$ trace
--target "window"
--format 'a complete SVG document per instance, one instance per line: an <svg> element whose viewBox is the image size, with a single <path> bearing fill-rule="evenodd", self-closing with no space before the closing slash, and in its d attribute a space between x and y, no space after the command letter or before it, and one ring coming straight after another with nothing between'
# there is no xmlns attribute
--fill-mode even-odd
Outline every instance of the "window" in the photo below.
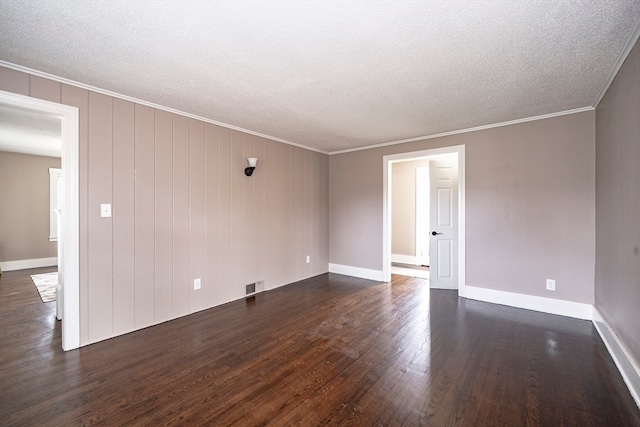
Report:
<svg viewBox="0 0 640 427"><path fill-rule="evenodd" d="M50 180L50 225L49 242L57 242L58 238L58 230L59 212L61 212L61 199L62 173L61 169L55 168L49 168Z"/></svg>

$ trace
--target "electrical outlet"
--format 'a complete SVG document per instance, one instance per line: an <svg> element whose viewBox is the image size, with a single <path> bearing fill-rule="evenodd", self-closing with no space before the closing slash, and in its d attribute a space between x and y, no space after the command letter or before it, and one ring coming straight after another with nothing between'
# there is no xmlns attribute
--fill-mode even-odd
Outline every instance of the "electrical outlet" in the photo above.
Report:
<svg viewBox="0 0 640 427"><path fill-rule="evenodd" d="M310 257L308 254L306 257L306 263L310 263Z"/></svg>
<svg viewBox="0 0 640 427"><path fill-rule="evenodd" d="M556 281L553 279L547 279L546 282L546 289L551 291L555 291Z"/></svg>
<svg viewBox="0 0 640 427"><path fill-rule="evenodd" d="M194 290L202 289L201 288L201 280L202 279L198 278L194 280Z"/></svg>

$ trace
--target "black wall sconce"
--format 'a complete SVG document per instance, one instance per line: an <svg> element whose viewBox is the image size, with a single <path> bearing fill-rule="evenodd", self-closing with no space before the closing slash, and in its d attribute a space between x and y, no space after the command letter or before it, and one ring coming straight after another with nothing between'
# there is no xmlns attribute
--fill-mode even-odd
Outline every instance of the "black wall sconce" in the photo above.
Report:
<svg viewBox="0 0 640 427"><path fill-rule="evenodd" d="M256 167L256 164L258 159L256 158L247 158L247 159L249 166L250 167L246 167L244 171L246 176L251 176Z"/></svg>

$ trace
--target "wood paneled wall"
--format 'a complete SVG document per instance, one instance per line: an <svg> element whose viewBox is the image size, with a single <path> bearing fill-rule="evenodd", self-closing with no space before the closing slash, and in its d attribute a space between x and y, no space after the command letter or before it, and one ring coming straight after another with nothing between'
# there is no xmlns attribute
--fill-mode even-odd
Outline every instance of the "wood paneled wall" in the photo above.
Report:
<svg viewBox="0 0 640 427"><path fill-rule="evenodd" d="M328 267L328 157L322 154L233 130L55 81L0 67L0 89L78 107L80 112L80 287L81 345L88 344L241 298L245 292L245 284L263 280L269 289L326 272ZM257 168L252 178L244 175L247 157L259 157ZM100 203L112 203L113 218L100 218ZM202 289L193 290L194 278L202 278Z"/></svg>

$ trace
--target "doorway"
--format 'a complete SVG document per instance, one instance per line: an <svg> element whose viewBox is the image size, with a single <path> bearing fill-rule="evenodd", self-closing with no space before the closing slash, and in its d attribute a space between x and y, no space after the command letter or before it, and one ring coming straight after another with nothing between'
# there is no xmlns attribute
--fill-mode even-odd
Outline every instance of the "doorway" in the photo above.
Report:
<svg viewBox="0 0 640 427"><path fill-rule="evenodd" d="M58 263L61 274L59 279L64 289L62 303L62 346L65 351L78 348L80 343L79 270L79 113L77 108L0 90L0 104L59 117L61 125L62 153L61 159L63 172L61 189L62 209L60 224Z"/></svg>
<svg viewBox="0 0 640 427"><path fill-rule="evenodd" d="M445 156L456 156L455 167L457 171L458 182L455 188L457 192L455 199L457 206L457 215L455 215L457 233L453 236L455 247L451 253L455 258L455 280L447 288L458 289L459 296L464 296L465 290L465 227L464 190L465 185L464 166L464 145L419 151L383 156L383 276L383 280L390 281L391 277L391 263L392 257L391 248L392 236L391 231L392 209L392 167L394 163L411 161L419 159L428 159L433 160ZM436 263L438 259L431 259L430 264Z"/></svg>

